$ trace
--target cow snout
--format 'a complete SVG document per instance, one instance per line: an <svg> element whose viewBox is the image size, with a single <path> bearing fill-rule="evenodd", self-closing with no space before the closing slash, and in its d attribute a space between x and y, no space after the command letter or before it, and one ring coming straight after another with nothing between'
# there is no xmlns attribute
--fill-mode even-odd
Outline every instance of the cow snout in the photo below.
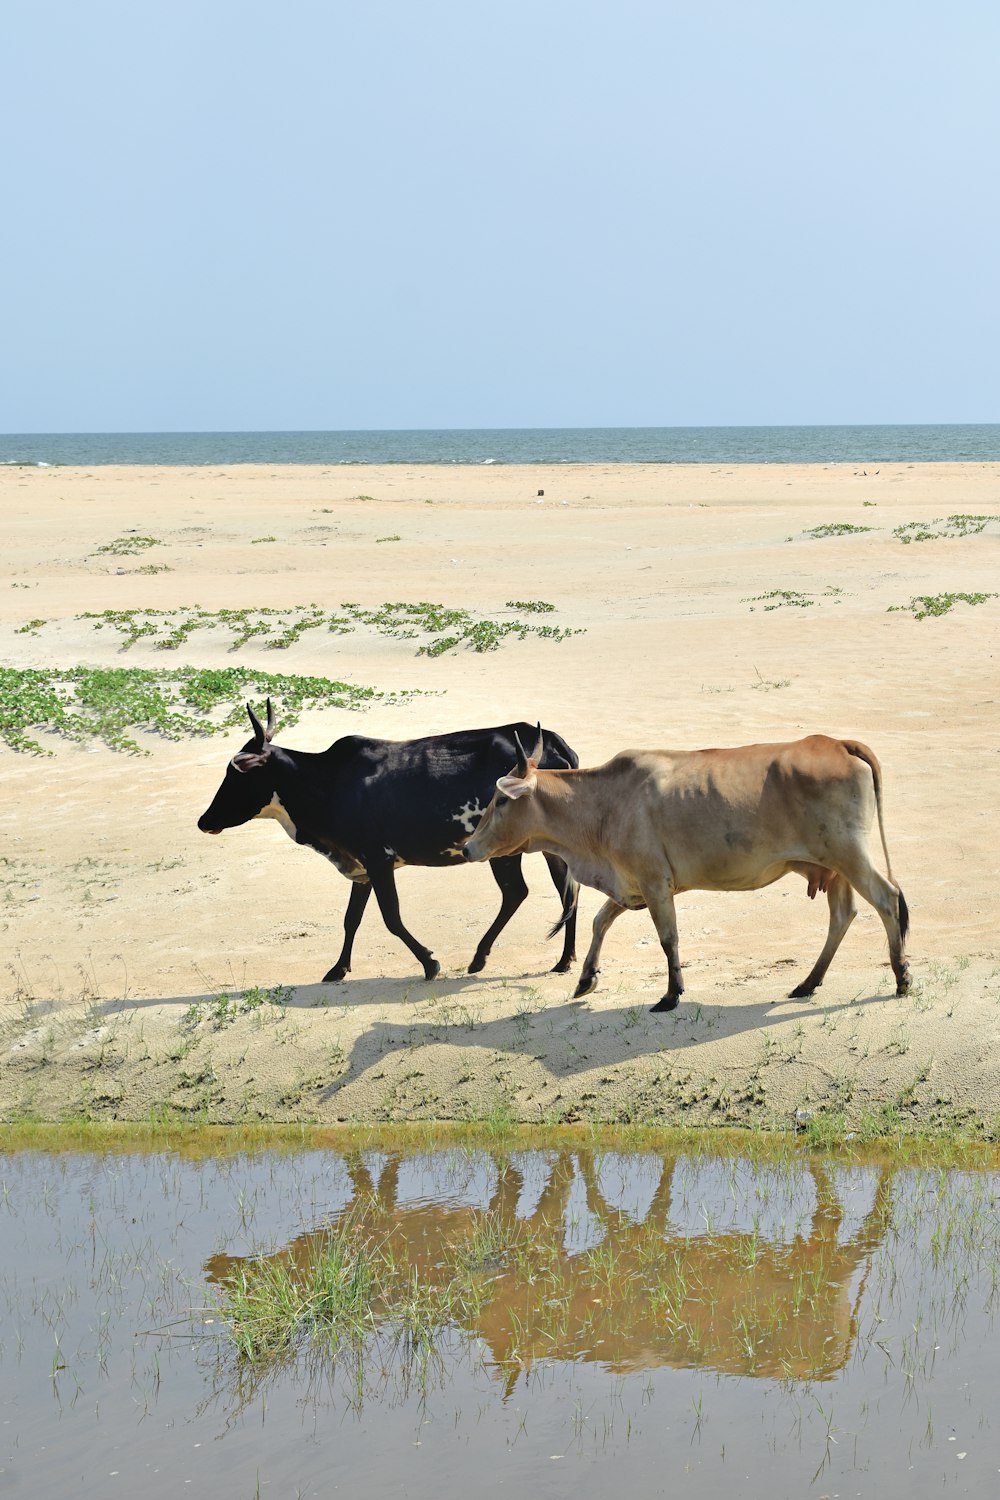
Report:
<svg viewBox="0 0 1000 1500"><path fill-rule="evenodd" d="M200 831L207 833L216 835L222 832L221 828L215 827L208 823L204 814L198 821L197 825Z"/></svg>

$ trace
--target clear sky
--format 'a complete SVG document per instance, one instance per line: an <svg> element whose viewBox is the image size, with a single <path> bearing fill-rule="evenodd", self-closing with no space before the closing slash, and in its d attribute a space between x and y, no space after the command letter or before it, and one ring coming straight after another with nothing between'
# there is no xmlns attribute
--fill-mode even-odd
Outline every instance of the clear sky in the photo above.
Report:
<svg viewBox="0 0 1000 1500"><path fill-rule="evenodd" d="M995 0L757 0L504 0L42 0L10 0L4 22L1 429L6 432L1000 421L1000 7Z"/></svg>

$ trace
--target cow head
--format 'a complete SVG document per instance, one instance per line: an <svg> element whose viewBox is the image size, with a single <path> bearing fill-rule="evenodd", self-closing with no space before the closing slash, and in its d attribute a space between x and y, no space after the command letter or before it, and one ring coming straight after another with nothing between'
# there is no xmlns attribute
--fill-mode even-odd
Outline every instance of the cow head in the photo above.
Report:
<svg viewBox="0 0 1000 1500"><path fill-rule="evenodd" d="M246 708L255 734L231 760L222 784L209 807L198 821L199 830L217 835L225 828L238 826L256 817L271 800L273 792L272 757L281 751L270 745L277 726L272 705L268 697L266 728L259 720L248 703Z"/></svg>
<svg viewBox="0 0 1000 1500"><path fill-rule="evenodd" d="M463 857L472 862L479 862L522 851L533 830L534 817L533 796L536 790L538 766L543 754L543 739L539 724L536 744L531 756L527 756L516 732L514 737L518 756L517 765L511 773L498 779L494 796L476 828L463 847Z"/></svg>

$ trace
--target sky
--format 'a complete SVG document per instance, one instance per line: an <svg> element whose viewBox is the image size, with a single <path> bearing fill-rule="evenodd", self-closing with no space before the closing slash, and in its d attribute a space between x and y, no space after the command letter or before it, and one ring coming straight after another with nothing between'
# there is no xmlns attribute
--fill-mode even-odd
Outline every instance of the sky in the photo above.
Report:
<svg viewBox="0 0 1000 1500"><path fill-rule="evenodd" d="M1000 87L1000 7L992 0L827 0L510 0L494 6L464 0L9 0L4 21L0 394L0 432L724 425L1000 421Z"/></svg>

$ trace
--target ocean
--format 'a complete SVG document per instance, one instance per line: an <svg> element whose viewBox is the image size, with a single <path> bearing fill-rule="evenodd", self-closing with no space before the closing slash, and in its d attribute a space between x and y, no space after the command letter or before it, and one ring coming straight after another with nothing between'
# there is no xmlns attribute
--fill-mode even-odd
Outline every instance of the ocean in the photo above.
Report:
<svg viewBox="0 0 1000 1500"><path fill-rule="evenodd" d="M631 463L676 464L945 462L1000 460L1000 424L951 425L506 429L318 431L296 432L65 434L0 435L0 465L135 465L210 466L242 464L302 464L325 465L374 464L490 464Z"/></svg>

